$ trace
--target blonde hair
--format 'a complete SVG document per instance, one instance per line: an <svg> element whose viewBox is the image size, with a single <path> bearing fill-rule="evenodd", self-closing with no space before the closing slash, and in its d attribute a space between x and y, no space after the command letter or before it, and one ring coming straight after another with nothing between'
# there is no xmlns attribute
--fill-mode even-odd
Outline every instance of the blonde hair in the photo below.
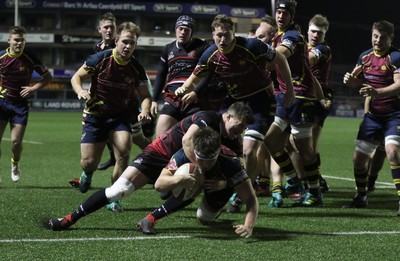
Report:
<svg viewBox="0 0 400 261"><path fill-rule="evenodd" d="M121 34L122 31L127 31L131 33L136 35L136 36L138 39L141 33L141 31L139 27L140 26L138 26L132 22L122 22L117 28L117 40Z"/></svg>
<svg viewBox="0 0 400 261"><path fill-rule="evenodd" d="M212 32L213 30L214 32L217 27L222 27L226 28L230 30L234 30L234 24L231 18L224 14L220 14L216 16L215 17L211 25Z"/></svg>
<svg viewBox="0 0 400 261"><path fill-rule="evenodd" d="M116 17L110 12L105 12L107 13L103 13L100 17L99 20L99 24L102 21L107 20L112 21L114 24L116 21Z"/></svg>

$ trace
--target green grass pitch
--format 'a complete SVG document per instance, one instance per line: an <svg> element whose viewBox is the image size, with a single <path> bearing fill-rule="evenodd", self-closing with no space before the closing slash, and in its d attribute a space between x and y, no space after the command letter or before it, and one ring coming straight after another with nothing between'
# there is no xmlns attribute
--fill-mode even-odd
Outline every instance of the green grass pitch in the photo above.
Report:
<svg viewBox="0 0 400 261"><path fill-rule="evenodd" d="M80 176L80 153L81 113L49 112L32 112L24 141L24 152L20 163L22 176L18 183L13 183L10 178L10 145L8 128L1 143L0 176L2 180L0 184L0 260L323 260L398 260L397 248L400 241L400 217L396 217L398 202L387 163L380 174L375 192L370 193L368 209L342 209L342 205L348 203L355 192L355 184L353 180L352 154L354 149L354 141L360 119L328 118L320 142L322 162L321 172L326 178L331 188L324 196L324 208L291 208L289 200L285 200L286 207L279 209L267 208L268 198L259 198L260 208L257 224L252 239L243 239L235 235L232 226L242 222L244 214L232 214L222 213L216 224L211 227L203 227L195 220L195 213L199 198L189 207L162 220L156 226L158 233L153 236L145 236L135 230L135 224L162 202L151 186L147 186L123 201L125 212L113 213L104 208L81 220L69 230L57 233L46 229L41 224L48 219L62 216L73 210L96 190L109 185L111 170L95 172L92 184L94 188L84 195L69 186L68 179ZM132 158L138 153L136 147L132 152ZM105 152L104 159L108 156Z"/></svg>

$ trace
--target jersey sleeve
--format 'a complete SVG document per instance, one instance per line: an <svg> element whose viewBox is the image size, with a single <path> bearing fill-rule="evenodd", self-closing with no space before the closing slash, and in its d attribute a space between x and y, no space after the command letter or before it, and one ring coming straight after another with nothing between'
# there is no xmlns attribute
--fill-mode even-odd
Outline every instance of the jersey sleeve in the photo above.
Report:
<svg viewBox="0 0 400 261"><path fill-rule="evenodd" d="M143 84L147 84L148 83L148 79L147 74L144 68L138 61L133 58L132 57L133 62L139 73L138 76L138 82L137 86L139 86Z"/></svg>
<svg viewBox="0 0 400 261"><path fill-rule="evenodd" d="M46 74L50 73L47 67L43 65L42 61L35 55L30 52L27 54L29 58L32 62L33 68L40 76L44 76Z"/></svg>
<svg viewBox="0 0 400 261"><path fill-rule="evenodd" d="M88 57L84 63L83 67L86 72L90 75L92 75L94 74L96 70L96 66L100 60L100 54L104 53L102 52L98 52L100 53L93 54ZM106 50L105 52L107 52Z"/></svg>
<svg viewBox="0 0 400 261"><path fill-rule="evenodd" d="M363 79L364 77L362 64L363 58L366 55L370 52L370 50L364 51L366 52L361 53L358 59L357 63L352 72L352 75L355 77L359 79Z"/></svg>
<svg viewBox="0 0 400 261"><path fill-rule="evenodd" d="M204 127L210 127L217 131L219 131L219 125L220 121L218 115L214 112L209 111L206 111L202 112L195 114L194 119L192 124L195 124L201 128Z"/></svg>
<svg viewBox="0 0 400 261"><path fill-rule="evenodd" d="M400 51L396 50L397 51L392 52L390 55L392 65L396 68L393 73L396 74L400 74Z"/></svg>
<svg viewBox="0 0 400 261"><path fill-rule="evenodd" d="M152 100L156 101L158 100L166 82L166 80L168 73L168 67L167 60L168 62L167 51L168 45L165 45L162 50L162 54L160 57L160 59L157 70L157 73L153 89L153 96Z"/></svg>
<svg viewBox="0 0 400 261"><path fill-rule="evenodd" d="M284 33L281 44L279 45L284 46L287 48L293 53L296 48L298 44L303 44L304 40L303 38L297 30L288 30L288 31Z"/></svg>
<svg viewBox="0 0 400 261"><path fill-rule="evenodd" d="M199 60L198 63L193 72L194 75L200 78L204 78L208 76L210 74L211 68L209 67L209 63L217 51L218 50L215 44L213 44L204 51Z"/></svg>
<svg viewBox="0 0 400 261"><path fill-rule="evenodd" d="M184 164L190 162L188 158L186 156L183 149L180 149L172 156L169 162L164 169L165 170L167 170L171 175L175 175L174 174L179 167Z"/></svg>
<svg viewBox="0 0 400 261"><path fill-rule="evenodd" d="M257 61L261 58L259 57L266 57L262 59L266 58L267 62L271 62L275 59L276 55L276 50L272 46L261 41L257 39L248 39L248 48L253 54L256 58Z"/></svg>
<svg viewBox="0 0 400 261"><path fill-rule="evenodd" d="M331 52L329 47L323 44L320 44L316 46L312 48L311 48L310 52L314 54L317 60L317 63L323 62L327 60L329 57Z"/></svg>

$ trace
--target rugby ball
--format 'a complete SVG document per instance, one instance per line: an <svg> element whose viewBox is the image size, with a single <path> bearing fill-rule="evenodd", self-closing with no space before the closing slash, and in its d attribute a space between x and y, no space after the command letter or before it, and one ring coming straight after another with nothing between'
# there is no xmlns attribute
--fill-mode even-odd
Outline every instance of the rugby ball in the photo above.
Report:
<svg viewBox="0 0 400 261"><path fill-rule="evenodd" d="M193 186L189 189L185 189L183 186L179 185L173 189L172 190L172 195L177 198L181 198L185 201L190 199L194 199L195 197L201 193L205 179L205 176L199 172L198 168L192 163L185 163L178 168L174 174L175 175L183 175L188 176L192 174L194 174L196 180Z"/></svg>

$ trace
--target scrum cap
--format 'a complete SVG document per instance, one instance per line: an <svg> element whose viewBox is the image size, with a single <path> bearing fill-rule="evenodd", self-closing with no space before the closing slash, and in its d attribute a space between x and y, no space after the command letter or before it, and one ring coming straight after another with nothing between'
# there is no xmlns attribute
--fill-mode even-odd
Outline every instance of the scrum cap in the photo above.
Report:
<svg viewBox="0 0 400 261"><path fill-rule="evenodd" d="M175 27L176 29L179 26L186 26L194 30L195 24L195 20L189 16L187 15L183 15L179 17L176 22Z"/></svg>
<svg viewBox="0 0 400 261"><path fill-rule="evenodd" d="M278 0L275 7L275 10L279 9L283 9L289 12L291 16L292 21L293 19L295 14L297 3L295 1L291 0Z"/></svg>

